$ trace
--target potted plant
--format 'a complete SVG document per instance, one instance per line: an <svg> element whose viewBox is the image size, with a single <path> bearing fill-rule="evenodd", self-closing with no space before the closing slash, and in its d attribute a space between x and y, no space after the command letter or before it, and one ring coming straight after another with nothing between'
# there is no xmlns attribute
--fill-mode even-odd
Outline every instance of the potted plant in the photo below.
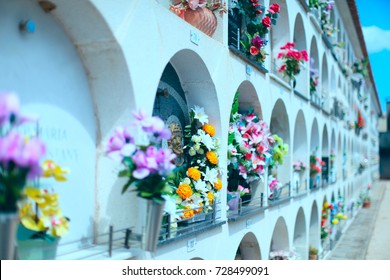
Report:
<svg viewBox="0 0 390 280"><path fill-rule="evenodd" d="M129 124L124 127L118 127L108 141L105 148L108 156L120 162L123 168L118 174L118 177L128 179L122 188L122 193L126 192L130 187L133 187L133 191L137 192L138 197L141 198L140 202L146 202L146 220L143 235L144 239L142 243L144 249L152 252L156 250L165 201L163 195L170 193L170 188L167 182L167 176L174 170L175 166L172 162L176 156L169 148L162 148L159 143L164 139L168 140L171 136L170 130L166 128L163 120L158 117L148 115L142 110L133 113L133 119Z"/></svg>
<svg viewBox="0 0 390 280"><path fill-rule="evenodd" d="M45 153L45 146L38 138L32 137L27 139L16 129L25 122L33 120L23 116L20 112L20 104L19 99L15 93L0 93L0 248L0 259L14 259L16 239L16 229L18 224L17 205L23 190L29 179L33 179L40 175L40 160Z"/></svg>
<svg viewBox="0 0 390 280"><path fill-rule="evenodd" d="M171 0L170 10L193 26L210 36L213 35L217 27L217 20L214 14L215 11L219 11L220 14L227 12L226 4L219 0Z"/></svg>
<svg viewBox="0 0 390 280"><path fill-rule="evenodd" d="M364 195L363 198L362 207L365 208L370 208L371 204L371 197L368 195Z"/></svg>
<svg viewBox="0 0 390 280"><path fill-rule="evenodd" d="M219 140L217 136L215 127L209 123L208 115L205 113L204 108L195 105L190 112L190 125L185 127L185 136L184 150L186 158L185 164L172 175L170 182L173 190L170 194L176 202L179 215L179 221L183 224L205 219L211 210L220 190L222 189L222 182L220 178L219 155Z"/></svg>
<svg viewBox="0 0 390 280"><path fill-rule="evenodd" d="M283 50L278 54L277 58L283 60L282 64L278 70L278 72L283 74L284 77L288 77L291 83L292 80L294 88L295 87L296 77L300 73L302 65L309 60L308 54L306 50L299 51L295 49L295 42L288 42L279 49Z"/></svg>
<svg viewBox="0 0 390 280"><path fill-rule="evenodd" d="M61 237L65 235L68 231L68 225L69 219L63 215L59 205L59 195L51 188L42 188L42 181L53 179L57 182L64 182L68 179L64 176L69 172L63 169L52 160L45 160L42 165L42 171L41 179L36 186L29 186L24 189L22 198L19 204L19 209L20 225L17 232L18 242L18 255L19 259L40 259L42 260L55 259L58 243Z"/></svg>
<svg viewBox="0 0 390 280"><path fill-rule="evenodd" d="M318 249L311 246L309 246L309 260L317 260L318 258Z"/></svg>

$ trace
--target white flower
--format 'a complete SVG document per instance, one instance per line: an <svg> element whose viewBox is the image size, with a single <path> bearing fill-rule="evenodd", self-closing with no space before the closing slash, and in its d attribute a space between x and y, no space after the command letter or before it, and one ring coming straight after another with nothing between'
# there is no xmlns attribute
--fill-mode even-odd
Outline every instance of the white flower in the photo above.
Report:
<svg viewBox="0 0 390 280"><path fill-rule="evenodd" d="M237 151L236 147L234 145L230 144L229 146L228 144L228 150L230 154L230 155L234 156L237 155L238 152Z"/></svg>
<svg viewBox="0 0 390 280"><path fill-rule="evenodd" d="M199 120L199 122L203 124L208 123L208 115L205 114L204 109L205 108L201 107L195 105L193 109L192 107L192 111L193 111L195 115L194 118Z"/></svg>
<svg viewBox="0 0 390 280"><path fill-rule="evenodd" d="M193 185L195 185L195 189L200 192L204 194L208 192L209 191L207 187L206 182L202 181L204 180L199 180Z"/></svg>
<svg viewBox="0 0 390 280"><path fill-rule="evenodd" d="M210 135L205 133L204 131L200 130L198 130L198 134L199 134L202 140L202 143L206 146L209 151L214 149L216 148L215 145L214 141Z"/></svg>
<svg viewBox="0 0 390 280"><path fill-rule="evenodd" d="M165 202L164 211L170 215L172 220L179 219L179 215L178 217L176 207L176 202L173 198L168 195L163 195L163 197L165 200Z"/></svg>
<svg viewBox="0 0 390 280"><path fill-rule="evenodd" d="M217 181L218 174L218 170L215 168L210 169L209 167L206 167L206 172L202 175L204 175L204 180L210 182L212 184L216 183Z"/></svg>
<svg viewBox="0 0 390 280"><path fill-rule="evenodd" d="M202 202L203 204L203 200L199 195L193 194L193 195L185 200L181 203L184 206L189 206L192 208L190 209L195 209L199 207L201 205L198 203Z"/></svg>
<svg viewBox="0 0 390 280"><path fill-rule="evenodd" d="M195 151L199 151L200 147L200 143L196 143L193 147Z"/></svg>
<svg viewBox="0 0 390 280"><path fill-rule="evenodd" d="M201 137L198 135L193 135L191 139L193 142L198 143L201 141Z"/></svg>

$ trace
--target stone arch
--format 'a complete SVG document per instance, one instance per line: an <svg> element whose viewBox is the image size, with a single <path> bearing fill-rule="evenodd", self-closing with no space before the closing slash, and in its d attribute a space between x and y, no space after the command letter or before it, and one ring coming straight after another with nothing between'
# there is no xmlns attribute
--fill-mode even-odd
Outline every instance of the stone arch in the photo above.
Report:
<svg viewBox="0 0 390 280"><path fill-rule="evenodd" d="M316 201L313 201L313 203L311 209L310 217L309 236L309 246L311 246L317 249L319 249L320 243L320 228L319 211L318 206Z"/></svg>
<svg viewBox="0 0 390 280"><path fill-rule="evenodd" d="M256 237L252 232L249 232L245 234L245 235L242 239L237 250L235 258L237 260L260 260L261 258L261 254L260 247L258 241Z"/></svg>
<svg viewBox="0 0 390 280"><path fill-rule="evenodd" d="M283 250L289 252L290 250L289 244L288 231L286 223L284 218L283 217L279 217L275 225L272 236L270 247L270 252Z"/></svg>
<svg viewBox="0 0 390 280"><path fill-rule="evenodd" d="M293 38L294 44L295 42L295 48L300 51L303 50L307 50L307 45L306 34L302 17L300 13L298 13L295 19ZM301 68L301 72L296 77L296 85L295 90L296 90L302 94L307 96L308 94L309 76L308 66L307 68L306 66Z"/></svg>
<svg viewBox="0 0 390 280"><path fill-rule="evenodd" d="M323 104L325 110L329 112L330 106L330 94L329 90L328 65L326 53L324 53L322 58L321 75L321 83L320 81L321 87L321 96Z"/></svg>
<svg viewBox="0 0 390 280"><path fill-rule="evenodd" d="M295 120L294 129L294 138L292 152L293 162L299 162L297 161L303 162L306 167L310 166L308 161L309 155L307 139L308 139L307 134L307 128L305 118L302 110L299 110ZM297 192L305 191L307 188L307 177L309 173L308 168L306 168L305 171L301 172L298 174L294 174L292 185L293 190Z"/></svg>
<svg viewBox="0 0 390 280"><path fill-rule="evenodd" d="M301 256L302 260L307 258L308 250L307 243L306 228L306 224L305 215L302 207L300 207L297 214L295 222L294 234L293 241L293 247L296 253Z"/></svg>
<svg viewBox="0 0 390 280"><path fill-rule="evenodd" d="M270 128L271 133L277 135L283 139L284 143L290 146L290 133L288 113L287 112L286 107L282 99L278 99L272 111L271 117ZM288 152L284 157L284 161L282 165L278 166L277 172L279 181L283 184L288 183L290 180L291 161L290 152Z"/></svg>

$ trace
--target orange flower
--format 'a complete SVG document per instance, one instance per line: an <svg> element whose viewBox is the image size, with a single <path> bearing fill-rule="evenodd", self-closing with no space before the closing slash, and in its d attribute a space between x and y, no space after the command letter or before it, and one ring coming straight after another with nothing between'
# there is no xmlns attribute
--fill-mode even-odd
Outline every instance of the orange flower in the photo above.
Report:
<svg viewBox="0 0 390 280"><path fill-rule="evenodd" d="M192 179L196 181L197 181L201 178L201 174L199 170L197 168L191 167L187 169L187 175Z"/></svg>
<svg viewBox="0 0 390 280"><path fill-rule="evenodd" d="M194 214L194 210L192 210L190 206L186 206L184 207L185 211L183 211L183 215L182 218L188 218L186 219L193 217L195 213Z"/></svg>
<svg viewBox="0 0 390 280"><path fill-rule="evenodd" d="M222 185L222 181L218 178L217 177L217 182L214 183L214 188L219 191L220 189L221 191Z"/></svg>
<svg viewBox="0 0 390 280"><path fill-rule="evenodd" d="M196 214L198 214L202 212L203 208L203 203L201 202L199 202L199 206L201 206L199 208L194 210Z"/></svg>
<svg viewBox="0 0 390 280"><path fill-rule="evenodd" d="M191 186L187 184L181 183L178 188L176 192L182 199L186 199L192 196L193 192Z"/></svg>
<svg viewBox="0 0 390 280"><path fill-rule="evenodd" d="M215 135L216 131L214 127L212 125L208 124L204 124L203 126L203 130L212 137Z"/></svg>
<svg viewBox="0 0 390 280"><path fill-rule="evenodd" d="M213 193L212 192L208 192L207 195L207 199L209 200L209 204L212 204L215 197Z"/></svg>
<svg viewBox="0 0 390 280"><path fill-rule="evenodd" d="M218 157L216 153L212 151L208 151L206 154L206 158L208 159L210 163L214 164L218 164Z"/></svg>

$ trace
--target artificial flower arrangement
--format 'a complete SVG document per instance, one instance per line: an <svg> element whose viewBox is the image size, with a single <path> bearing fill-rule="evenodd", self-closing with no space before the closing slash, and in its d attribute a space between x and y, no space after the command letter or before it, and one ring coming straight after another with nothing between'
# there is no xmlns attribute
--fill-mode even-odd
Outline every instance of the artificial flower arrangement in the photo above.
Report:
<svg viewBox="0 0 390 280"><path fill-rule="evenodd" d="M325 165L325 162L323 161L318 157L314 154L310 155L310 175L311 177L315 177L316 175L321 173L322 167L323 166Z"/></svg>
<svg viewBox="0 0 390 280"><path fill-rule="evenodd" d="M297 161L293 163L293 170L296 172L303 172L305 171L307 166L306 165L304 162L300 161Z"/></svg>
<svg viewBox="0 0 390 280"><path fill-rule="evenodd" d="M68 179L64 176L69 172L67 170L63 169L52 160L45 160L42 165L42 175L36 186L29 186L24 189L23 194L23 198L19 204L19 208L20 224L29 231L20 231L23 240L28 239L41 239L52 242L68 233L68 226L69 219L62 214L62 210L59 206L59 195L55 192L53 188L42 188L42 180L48 180L51 178L58 182L64 182Z"/></svg>
<svg viewBox="0 0 390 280"><path fill-rule="evenodd" d="M194 106L190 112L191 123L185 129L185 144L184 149L186 156L186 162L175 172L169 178L169 182L173 189L171 196L176 201L176 207L178 211L177 220L185 220L201 213L208 213L218 196L218 192L222 189L222 182L219 177L221 173L219 166L219 157L218 152L220 145L219 140L216 136L216 129L209 123L208 116L202 107Z"/></svg>
<svg viewBox="0 0 390 280"><path fill-rule="evenodd" d="M278 70L278 72L282 74L290 79L290 81L295 81L295 76L299 74L301 70L302 65L309 60L308 54L306 50L299 51L294 48L295 46L294 42L288 42L280 48L283 51L278 54L277 58L283 60L282 64Z"/></svg>
<svg viewBox="0 0 390 280"><path fill-rule="evenodd" d="M358 74L361 75L361 78L364 78L368 76L368 60L367 58L363 58L363 59L355 61L352 66L352 71L354 74Z"/></svg>
<svg viewBox="0 0 390 280"><path fill-rule="evenodd" d="M360 129L364 128L365 124L365 123L362 113L360 109L358 109L357 116L357 120L355 128L356 126L359 130Z"/></svg>
<svg viewBox="0 0 390 280"><path fill-rule="evenodd" d="M278 59L282 59L283 61L282 65L279 67L278 72L283 74L283 76L288 77L291 81L295 81L295 77L301 72L301 67L305 61L309 61L309 57L305 49L300 51L294 49L295 45L294 42L287 42L287 44L281 47L282 52L278 53Z"/></svg>
<svg viewBox="0 0 390 280"><path fill-rule="evenodd" d="M288 153L288 145L284 143L282 138L275 134L272 136L274 140L270 152L271 156L269 160L269 165L268 174L269 172L268 181L268 185L270 193L269 199L276 199L280 191L282 184L278 181L277 176L277 170L278 166L283 164L284 160L284 156Z"/></svg>
<svg viewBox="0 0 390 280"><path fill-rule="evenodd" d="M331 150L329 157L330 166L330 170L333 170L334 169L335 159L336 156L333 150Z"/></svg>
<svg viewBox="0 0 390 280"><path fill-rule="evenodd" d="M213 35L217 27L217 20L213 14L214 12L218 11L220 15L227 12L226 4L219 0L171 0L170 9L175 14L183 19L209 36Z"/></svg>
<svg viewBox="0 0 390 280"><path fill-rule="evenodd" d="M243 1L239 1L237 7L239 11L245 18L247 23L246 28L245 35L240 42L246 55L252 58L260 64L264 63L267 54L265 48L268 42L265 38L270 31L271 25L276 25L280 10L280 6L276 3L270 5L266 13L266 7L258 3L258 0L245 0Z"/></svg>
<svg viewBox="0 0 390 280"><path fill-rule="evenodd" d="M238 93L237 91L232 108L229 128L228 143L228 171L229 181L228 190L232 192L236 191L239 184L243 181L249 183L255 180L260 179L264 180L264 174L272 155L271 150L275 140L270 132L267 124L263 121L252 111L242 114L238 113ZM232 177L236 177L241 178L234 183L230 183ZM239 175L234 176L235 172Z"/></svg>
<svg viewBox="0 0 390 280"><path fill-rule="evenodd" d="M319 83L318 70L319 69L315 69L313 65L314 61L313 58L310 58L310 94L314 94L317 93L317 87Z"/></svg>
<svg viewBox="0 0 390 280"><path fill-rule="evenodd" d="M329 37L330 37L334 34L339 31L330 20L330 13L331 11L334 7L334 1L324 0L309 0L309 6L310 8L318 10L320 14L320 19L321 27L324 33L325 34Z"/></svg>
<svg viewBox="0 0 390 280"><path fill-rule="evenodd" d="M20 109L20 104L19 99L15 93L6 92L0 94L0 212L5 213L17 213L17 203L21 196L22 192L28 181L36 178L41 174L40 159L44 156L46 149L44 144L36 137L27 138L17 131L18 127L24 123L32 120L21 114Z"/></svg>
<svg viewBox="0 0 390 280"><path fill-rule="evenodd" d="M271 174L268 176L268 180L269 194L268 199L273 200L278 199L282 185L278 179Z"/></svg>
<svg viewBox="0 0 390 280"><path fill-rule="evenodd" d="M270 251L269 259L272 260L300 260L301 258L301 256L297 253L294 251L276 250L278 251Z"/></svg>
<svg viewBox="0 0 390 280"><path fill-rule="evenodd" d="M321 240L325 240L328 236L330 232L330 230L328 224L329 212L332 207L333 207L332 204L329 203L325 201L322 208L321 215L321 221L320 225L321 229L321 233L320 234Z"/></svg>
<svg viewBox="0 0 390 280"><path fill-rule="evenodd" d="M169 129L165 127L163 120L156 116L150 116L142 110L133 113L134 118L129 124L124 127L118 127L109 139L105 149L106 154L110 157L121 162L123 168L118 175L121 178L127 178L127 181L122 188L122 193L126 192L130 186L134 186L138 196L145 199L150 199L158 203L163 203L165 200L163 195L170 193L170 186L166 184L168 175L174 170L175 166L172 162L176 156L169 148L163 148L159 146L163 139L170 139L171 133Z"/></svg>

